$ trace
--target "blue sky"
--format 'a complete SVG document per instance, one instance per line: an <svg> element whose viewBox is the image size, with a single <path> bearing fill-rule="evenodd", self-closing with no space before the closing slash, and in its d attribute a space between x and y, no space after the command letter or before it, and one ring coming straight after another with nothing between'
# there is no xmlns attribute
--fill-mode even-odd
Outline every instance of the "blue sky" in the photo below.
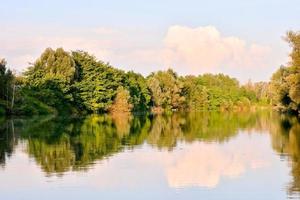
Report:
<svg viewBox="0 0 300 200"><path fill-rule="evenodd" d="M47 45L55 48L62 46L67 50L83 49L92 53L99 58L125 70L134 70L146 75L151 71L172 67L181 74L196 74L208 72L216 73L221 72L234 76L243 81L250 79L255 81L268 80L271 74L279 65L287 63L288 45L281 39L287 30L300 30L300 2L296 0L267 0L261 1L257 0L245 1L231 0L223 1L211 0L207 1L195 0L163 0L141 1L134 0L120 1L99 1L91 0L83 1L69 0L61 1L11 0L0 2L0 24L1 28L0 37L0 56L6 58L10 67L19 71L23 70L28 66L27 62L33 62ZM189 37L195 37L195 42L191 41ZM203 61L208 55L211 60ZM207 48L204 44L208 45L214 48Z"/></svg>

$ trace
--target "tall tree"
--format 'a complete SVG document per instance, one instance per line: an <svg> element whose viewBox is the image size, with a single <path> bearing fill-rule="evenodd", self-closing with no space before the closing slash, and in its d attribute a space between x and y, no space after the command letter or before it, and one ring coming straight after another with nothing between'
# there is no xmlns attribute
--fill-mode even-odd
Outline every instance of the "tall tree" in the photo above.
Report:
<svg viewBox="0 0 300 200"><path fill-rule="evenodd" d="M94 112L100 112L107 111L109 107L113 102L118 87L124 84L124 79L125 73L112 67L108 64L96 60L94 56L90 55L86 52L80 51L72 52L78 71L78 78L74 86L77 92L77 97L83 105L85 109Z"/></svg>
<svg viewBox="0 0 300 200"><path fill-rule="evenodd" d="M285 39L290 45L292 49L290 55L291 61L287 64L290 66L282 66L278 71L273 74L271 82L272 89L274 94L275 100L282 110L285 110L300 113L300 32L289 31Z"/></svg>
<svg viewBox="0 0 300 200"><path fill-rule="evenodd" d="M13 100L14 84L14 76L11 70L7 69L6 67L7 61L6 63L5 59L0 59L0 113L4 111L2 110L11 111L13 103L12 100Z"/></svg>
<svg viewBox="0 0 300 200"><path fill-rule="evenodd" d="M25 74L27 77L27 81L29 81L31 85L35 85L37 86L41 84L43 84L46 79L60 79L64 80L68 83L72 82L76 76L77 74L75 63L72 57L69 53L65 51L61 48L54 50L50 48L47 48L42 54L28 70L27 70Z"/></svg>
<svg viewBox="0 0 300 200"><path fill-rule="evenodd" d="M148 109L150 105L151 97L149 89L147 85L146 79L140 74L135 73L132 71L130 71L126 73L125 82L125 87L129 90L130 94L130 102L133 106L134 111L144 111Z"/></svg>
<svg viewBox="0 0 300 200"><path fill-rule="evenodd" d="M46 105L51 106L61 111L68 110L72 109L71 103L75 100L72 93L72 85L78 73L77 72L75 63L73 58L70 53L65 51L61 48L54 50L50 48L47 48L28 70L24 73L25 77L25 81L24 81L26 93L25 95L30 98L34 98Z"/></svg>

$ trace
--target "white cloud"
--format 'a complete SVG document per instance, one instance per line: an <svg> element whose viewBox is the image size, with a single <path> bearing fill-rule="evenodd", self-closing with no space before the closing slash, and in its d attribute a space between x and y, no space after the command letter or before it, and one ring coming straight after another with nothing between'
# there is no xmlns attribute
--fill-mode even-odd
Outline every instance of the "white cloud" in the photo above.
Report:
<svg viewBox="0 0 300 200"><path fill-rule="evenodd" d="M265 59L269 55L270 51L269 47L256 44L248 44L243 40L237 37L228 37L222 36L220 32L215 27L211 26L192 28L181 26L173 26L169 28L164 41L165 47L164 51L165 53L164 60L168 65L175 66L181 71L180 68L184 68L187 73L197 74L205 72L221 72L225 68L256 68L263 67Z"/></svg>

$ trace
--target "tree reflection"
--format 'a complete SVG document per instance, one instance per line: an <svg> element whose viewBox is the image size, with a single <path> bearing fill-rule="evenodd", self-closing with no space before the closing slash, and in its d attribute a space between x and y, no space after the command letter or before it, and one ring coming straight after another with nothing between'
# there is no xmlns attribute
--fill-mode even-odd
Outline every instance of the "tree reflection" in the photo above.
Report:
<svg viewBox="0 0 300 200"><path fill-rule="evenodd" d="M12 120L5 120L4 118L0 118L0 166L5 166L5 165L7 158L11 157L12 154L14 149L15 145L17 145L17 136L15 132L14 121Z"/></svg>
<svg viewBox="0 0 300 200"><path fill-rule="evenodd" d="M282 158L287 160L291 167L291 174L293 178L292 182L288 185L288 192L290 195L299 194L300 192L300 123L296 117L279 116L273 126L271 130L272 144L273 148L277 151Z"/></svg>
<svg viewBox="0 0 300 200"><path fill-rule="evenodd" d="M7 120L2 119L0 127L0 163L4 166L7 159L13 152L18 140L24 140L26 152L39 164L44 172L48 175L55 175L62 176L65 172L77 170L87 170L92 167L95 162L98 162L126 149L132 149L139 145L148 144L155 148L171 150L176 147L178 142L186 142L190 143L196 141L223 143L236 136L240 130L250 133L253 129L257 132L262 132L267 131L271 133L272 141L272 147L279 153L282 158L289 160L292 168L291 172L293 179L289 186L288 190L291 194L296 191L300 191L300 166L299 162L300 144L300 126L297 119L280 116L276 113L263 111L264 112L236 113L207 113L203 112L175 113L171 115L149 115L135 116L126 114L102 115L92 115L80 118L60 117L48 116L29 119Z"/></svg>
<svg viewBox="0 0 300 200"><path fill-rule="evenodd" d="M124 150L146 143L151 145L160 149L164 148L170 150L176 147L178 141L192 142L196 140L201 140L207 142L223 142L228 140L237 134L239 129L252 129L258 124L261 126L262 119L259 114L254 113L250 114L232 113L192 113L176 113L172 115L153 115L134 116L126 114L112 115L91 115L86 117L80 118L57 117L49 116L23 120L18 123L18 132L20 132L21 138L27 141L27 153L36 160L36 161L48 175L54 174L61 175L70 170L86 170L93 166L92 164ZM7 143L1 142L1 152L7 152L5 155L12 151L13 147L8 147L11 142ZM11 132L11 129L5 128L6 132ZM9 134L10 138L13 135Z"/></svg>

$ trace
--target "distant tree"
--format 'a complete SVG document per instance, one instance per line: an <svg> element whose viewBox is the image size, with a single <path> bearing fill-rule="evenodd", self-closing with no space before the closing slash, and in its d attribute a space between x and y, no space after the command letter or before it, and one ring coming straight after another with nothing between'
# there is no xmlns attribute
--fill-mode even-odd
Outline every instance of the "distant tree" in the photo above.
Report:
<svg viewBox="0 0 300 200"><path fill-rule="evenodd" d="M184 86L184 95L186 99L186 105L188 109L193 110L207 110L208 108L209 103L208 98L208 91L206 87L206 86L201 85L198 78L194 76L187 76L182 79Z"/></svg>
<svg viewBox="0 0 300 200"><path fill-rule="evenodd" d="M90 55L86 52L80 51L72 52L78 71L78 78L74 86L76 93L77 104L83 104L79 107L83 107L88 110L94 112L102 112L107 111L109 107L113 102L117 90L120 85L124 85L124 81L125 73L112 67L108 64L96 60L94 56Z"/></svg>
<svg viewBox="0 0 300 200"><path fill-rule="evenodd" d="M113 103L109 108L109 111L113 113L128 113L132 111L133 105L129 103L130 98L130 94L128 90L127 90L121 86L117 89L117 93Z"/></svg>
<svg viewBox="0 0 300 200"><path fill-rule="evenodd" d="M50 106L60 111L60 112L74 109L71 106L74 100L72 86L78 73L76 67L74 60L71 54L65 51L61 48L54 50L48 47L35 62L28 69L24 74L25 75L23 91L23 95L31 99L33 98L39 101L43 104Z"/></svg>
<svg viewBox="0 0 300 200"><path fill-rule="evenodd" d="M152 99L154 106L161 107L165 109L179 109L183 107L185 102L185 98L183 95L183 84L180 80L177 75L173 70L170 69L166 71L159 71L150 75L147 79L148 86L152 94Z"/></svg>
<svg viewBox="0 0 300 200"><path fill-rule="evenodd" d="M239 98L243 96L242 92L241 94L241 89L239 85L239 82L235 79L223 74L215 74L217 75L209 74L203 74L205 75L200 75L198 78L198 84L199 84L203 87L207 88L208 100L208 106L209 110L227 109L225 110L231 109L234 104L239 100Z"/></svg>
<svg viewBox="0 0 300 200"><path fill-rule="evenodd" d="M7 61L6 63L5 59L0 59L0 113L4 112L4 110L9 111L11 111L13 105L14 99L14 76L11 70L7 69L6 67Z"/></svg>
<svg viewBox="0 0 300 200"><path fill-rule="evenodd" d="M270 101L272 97L272 95L270 87L270 83L268 82L258 82L254 84L254 89L255 95L257 99L260 103L268 104L272 103Z"/></svg>
<svg viewBox="0 0 300 200"><path fill-rule="evenodd" d="M7 77L6 79L7 74L6 63L5 59L0 59L0 97L2 100L6 99L7 95Z"/></svg>
<svg viewBox="0 0 300 200"><path fill-rule="evenodd" d="M152 103L152 107L156 106L158 107L162 107L164 99L164 95L161 88L160 83L158 79L153 76L155 75L151 75L147 80L147 84L151 92Z"/></svg>
<svg viewBox="0 0 300 200"><path fill-rule="evenodd" d="M42 82L46 79L51 79L53 78L65 80L68 83L72 82L76 76L77 75L75 63L72 57L69 53L65 51L61 48L54 50L50 48L47 48L42 54L35 62L25 73L25 74L30 85L34 86L38 86L44 83Z"/></svg>
<svg viewBox="0 0 300 200"><path fill-rule="evenodd" d="M145 78L141 75L131 71L126 73L125 82L125 87L129 90L130 94L130 102L133 106L133 108L135 111L139 111L146 110L149 108L151 99L150 91L147 85Z"/></svg>

